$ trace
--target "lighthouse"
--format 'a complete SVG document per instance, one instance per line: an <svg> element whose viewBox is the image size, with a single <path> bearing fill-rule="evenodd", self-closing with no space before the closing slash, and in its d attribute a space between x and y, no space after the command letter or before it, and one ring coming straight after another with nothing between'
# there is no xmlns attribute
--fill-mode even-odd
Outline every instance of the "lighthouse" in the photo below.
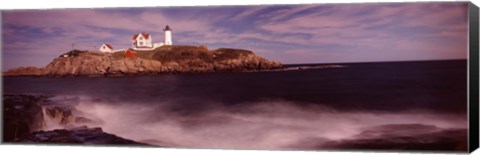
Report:
<svg viewBox="0 0 480 155"><path fill-rule="evenodd" d="M167 25L164 29L165 37L164 44L167 45L172 45L172 29Z"/></svg>

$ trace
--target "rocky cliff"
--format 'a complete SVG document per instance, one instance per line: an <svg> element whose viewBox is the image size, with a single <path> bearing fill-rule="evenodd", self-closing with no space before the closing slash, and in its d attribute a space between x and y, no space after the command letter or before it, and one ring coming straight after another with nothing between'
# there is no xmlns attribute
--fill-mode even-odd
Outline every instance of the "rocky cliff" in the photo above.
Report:
<svg viewBox="0 0 480 155"><path fill-rule="evenodd" d="M180 46L165 46L149 51L133 51L133 55L126 55L124 51L112 53L105 53L82 51L75 50L61 55L43 68L37 69L33 72L23 69L14 69L4 73L5 76L27 75L36 76L42 75L51 76L79 76L130 75L147 74L170 73L215 72L230 72L253 71L282 68L282 64L278 62L268 60L256 55L251 51L239 49L231 49L223 48L215 50L209 50L204 46L197 47L195 46Z"/></svg>
<svg viewBox="0 0 480 155"><path fill-rule="evenodd" d="M19 138L27 135L32 132L42 129L44 122L44 116L42 112L42 107L36 103L45 101L48 98L44 96L18 95L12 95L4 94L3 97L3 114L4 118L3 139L4 142L11 142Z"/></svg>
<svg viewBox="0 0 480 155"><path fill-rule="evenodd" d="M39 131L31 133L27 136L23 137L16 141L22 143L39 143L62 144L75 144L96 145L128 145L133 146L131 145L144 146L150 146L147 144L141 143L134 141L122 138L112 134L106 133L100 128L89 128L85 126L74 128L68 130L64 129L58 129L50 131Z"/></svg>
<svg viewBox="0 0 480 155"><path fill-rule="evenodd" d="M148 146L148 144L137 142L104 132L100 127L90 128L86 126L68 128L68 126L78 122L91 121L83 117L76 117L72 115L71 109L56 106L50 107L46 107L42 104L49 102L47 96L21 95L13 95L5 94L3 98L4 115L3 142L12 143L44 143L67 144L82 144L119 145L137 145ZM58 129L47 131L43 131L47 125L45 118L50 117L57 123L63 127L69 129ZM43 112L42 107L45 107L45 113Z"/></svg>
<svg viewBox="0 0 480 155"><path fill-rule="evenodd" d="M39 76L44 75L45 71L44 68L31 67L31 66L29 67L23 67L15 68L3 73L4 76Z"/></svg>

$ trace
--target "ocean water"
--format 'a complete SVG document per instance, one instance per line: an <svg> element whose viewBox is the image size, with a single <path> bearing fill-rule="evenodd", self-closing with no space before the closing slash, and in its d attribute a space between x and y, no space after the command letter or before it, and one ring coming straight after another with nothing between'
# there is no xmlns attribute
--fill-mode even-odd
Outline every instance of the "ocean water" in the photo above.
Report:
<svg viewBox="0 0 480 155"><path fill-rule="evenodd" d="M321 68L304 70L226 73L169 74L150 76L101 77L7 77L3 78L3 94L40 94L53 96L51 101L74 106L77 114L96 121L91 126L103 127L104 131L126 138L155 145L168 147L191 148L248 149L310 150L361 149L408 150L439 150L466 151L467 114L467 60L444 61L391 62L371 63L347 63L338 68ZM311 64L305 66L315 66L319 64Z"/></svg>

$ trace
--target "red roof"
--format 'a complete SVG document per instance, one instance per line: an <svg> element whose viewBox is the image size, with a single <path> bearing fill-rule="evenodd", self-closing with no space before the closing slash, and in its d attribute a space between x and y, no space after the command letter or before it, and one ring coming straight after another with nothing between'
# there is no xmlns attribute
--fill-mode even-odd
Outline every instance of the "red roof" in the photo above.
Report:
<svg viewBox="0 0 480 155"><path fill-rule="evenodd" d="M143 32L142 33L136 34L133 36L132 40L136 40L136 38L140 35L141 35L146 39L150 38L150 34Z"/></svg>
<svg viewBox="0 0 480 155"><path fill-rule="evenodd" d="M106 46L111 49L113 49L113 47L109 44L103 44Z"/></svg>

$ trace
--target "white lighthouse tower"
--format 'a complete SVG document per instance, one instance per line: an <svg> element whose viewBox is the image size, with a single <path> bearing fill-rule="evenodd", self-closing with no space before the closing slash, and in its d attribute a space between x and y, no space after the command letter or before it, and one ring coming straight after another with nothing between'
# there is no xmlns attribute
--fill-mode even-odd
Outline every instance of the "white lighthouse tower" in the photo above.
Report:
<svg viewBox="0 0 480 155"><path fill-rule="evenodd" d="M167 25L164 29L165 37L164 44L167 45L172 45L172 29Z"/></svg>

